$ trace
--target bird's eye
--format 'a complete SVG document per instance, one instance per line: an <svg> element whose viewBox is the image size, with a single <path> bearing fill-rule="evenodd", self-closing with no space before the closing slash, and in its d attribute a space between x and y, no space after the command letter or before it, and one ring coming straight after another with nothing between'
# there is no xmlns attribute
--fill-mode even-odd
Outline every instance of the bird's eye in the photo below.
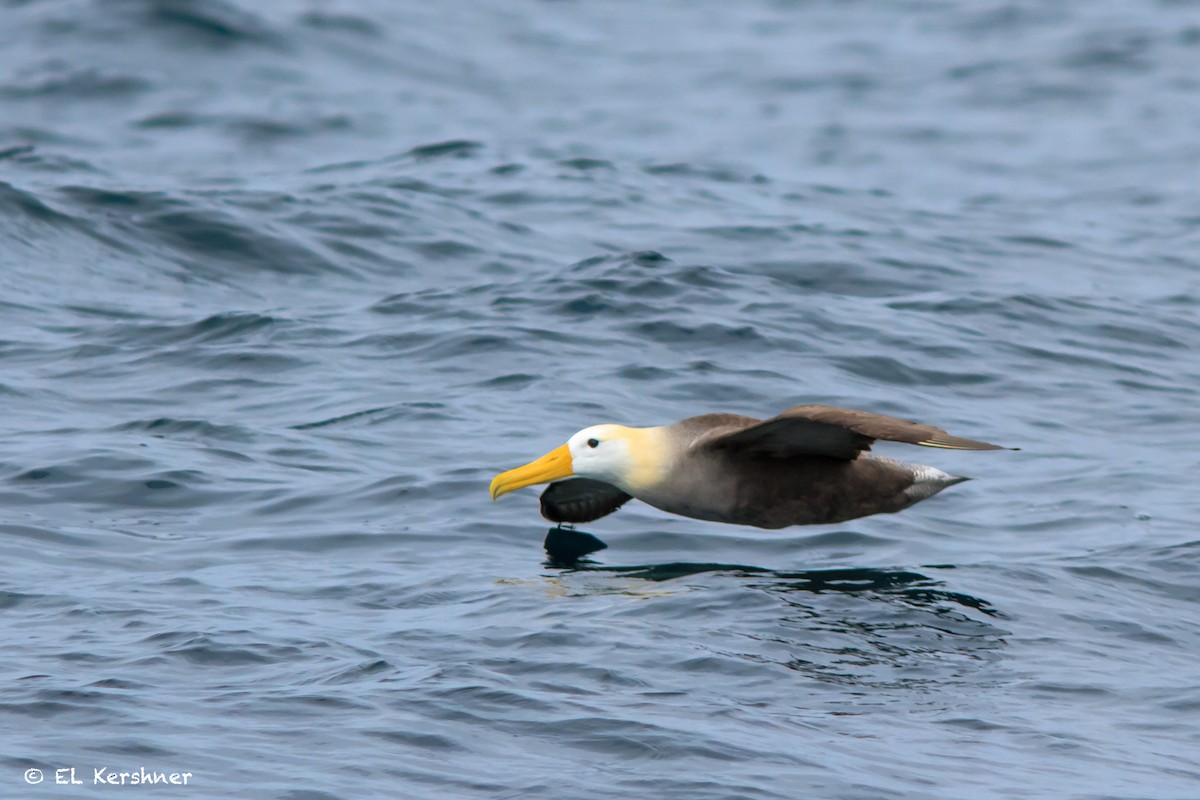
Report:
<svg viewBox="0 0 1200 800"><path fill-rule="evenodd" d="M600 442L596 438L591 438L587 440L588 447L593 448L597 448Z"/></svg>

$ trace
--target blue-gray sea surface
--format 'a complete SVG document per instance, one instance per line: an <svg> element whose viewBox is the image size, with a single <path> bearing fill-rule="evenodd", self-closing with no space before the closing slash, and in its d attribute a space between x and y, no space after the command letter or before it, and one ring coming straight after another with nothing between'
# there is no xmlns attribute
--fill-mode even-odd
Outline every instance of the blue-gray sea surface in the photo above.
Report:
<svg viewBox="0 0 1200 800"><path fill-rule="evenodd" d="M0 12L0 797L375 798L1200 798L1200 60L1200 5L1186 0L900 0L443 1L3 0ZM546 561L535 489L490 501L489 478L545 452L591 422L657 424L712 410L767 416L799 402L833 403L917 419L1022 450L987 454L876 448L977 478L901 514L772 532L675 518L638 503L585 527L610 545L571 569ZM188 785L137 790L94 785L94 770L192 772Z"/></svg>

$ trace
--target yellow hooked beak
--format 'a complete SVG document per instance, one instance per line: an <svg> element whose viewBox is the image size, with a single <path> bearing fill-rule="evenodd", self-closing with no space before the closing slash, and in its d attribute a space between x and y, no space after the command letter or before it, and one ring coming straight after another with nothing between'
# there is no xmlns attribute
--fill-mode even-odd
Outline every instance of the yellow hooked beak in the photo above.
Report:
<svg viewBox="0 0 1200 800"><path fill-rule="evenodd" d="M527 486L544 483L574 475L572 458L569 447L565 444L528 464L499 474L491 482L490 491L493 501L505 494Z"/></svg>

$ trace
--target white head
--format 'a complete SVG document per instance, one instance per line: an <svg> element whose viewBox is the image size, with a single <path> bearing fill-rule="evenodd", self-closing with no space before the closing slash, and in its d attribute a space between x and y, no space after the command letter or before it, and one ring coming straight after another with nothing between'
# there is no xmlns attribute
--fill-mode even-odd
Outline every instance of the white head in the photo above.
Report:
<svg viewBox="0 0 1200 800"><path fill-rule="evenodd" d="M633 428L612 424L601 424L588 427L571 436L566 443L529 464L497 475L492 481L491 492L493 499L519 488L573 476L586 477L606 482L632 494L639 486L661 479L669 453L662 440L661 428Z"/></svg>
<svg viewBox="0 0 1200 800"><path fill-rule="evenodd" d="M569 438L566 444L571 456L573 475L591 478L616 485L623 482L634 460L631 451L631 437L627 434L632 429L612 424L600 424L583 429Z"/></svg>

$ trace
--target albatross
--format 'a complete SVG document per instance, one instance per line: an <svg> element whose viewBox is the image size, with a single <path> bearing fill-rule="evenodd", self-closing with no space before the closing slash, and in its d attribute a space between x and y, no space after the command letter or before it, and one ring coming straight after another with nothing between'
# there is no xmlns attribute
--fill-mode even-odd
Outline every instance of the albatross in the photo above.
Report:
<svg viewBox="0 0 1200 800"><path fill-rule="evenodd" d="M664 511L697 519L775 529L796 525L835 523L874 514L898 512L969 478L949 474L932 466L913 464L867 453L876 439L951 450L989 450L1016 449L952 435L939 428L874 413L818 405L801 405L764 420L724 412L695 416L670 425L638 428L612 424L592 425L572 435L567 442L528 464L496 475L489 488L493 500L521 488L555 481L542 496L542 514L553 522L588 522L614 512L633 497Z"/></svg>

